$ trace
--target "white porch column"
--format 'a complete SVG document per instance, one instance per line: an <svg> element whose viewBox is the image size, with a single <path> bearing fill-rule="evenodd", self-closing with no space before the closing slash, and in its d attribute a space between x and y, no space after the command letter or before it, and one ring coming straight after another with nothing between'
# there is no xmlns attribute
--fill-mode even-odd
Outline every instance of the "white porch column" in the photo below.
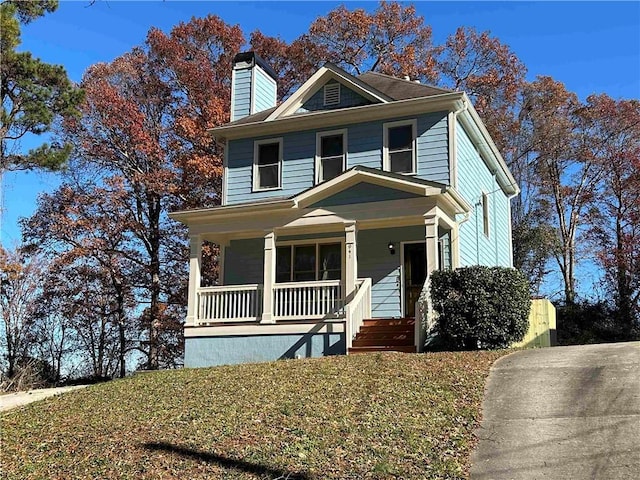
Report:
<svg viewBox="0 0 640 480"><path fill-rule="evenodd" d="M427 278L425 286L428 292L430 284L431 273L438 268L439 255L438 252L438 232L439 216L437 206L424 215L426 255L427 267ZM425 309L420 308L421 314L416 316L415 335L416 352L421 352L424 344L426 331L432 327L434 320L434 313L430 298L427 293L426 305Z"/></svg>
<svg viewBox="0 0 640 480"><path fill-rule="evenodd" d="M424 214L425 233L427 268L427 275L438 268L438 240L439 242L438 234L439 214L438 216L437 207Z"/></svg>
<svg viewBox="0 0 640 480"><path fill-rule="evenodd" d="M196 322L198 313L197 310L197 290L200 286L201 280L201 265L202 239L200 235L190 235L190 253L189 274L188 297L187 315L185 324L188 326L194 326Z"/></svg>
<svg viewBox="0 0 640 480"><path fill-rule="evenodd" d="M356 235L357 231L355 222L345 223L345 298L348 302L354 293L356 288L357 274L357 246Z"/></svg>
<svg viewBox="0 0 640 480"><path fill-rule="evenodd" d="M220 237L219 241L217 242L219 247L218 264L218 286L225 285L224 279L225 267L226 259L225 261L226 253L226 247L228 247L230 243L229 239L226 237Z"/></svg>
<svg viewBox="0 0 640 480"><path fill-rule="evenodd" d="M276 239L275 232L271 231L265 234L264 253L264 275L263 306L263 310L260 324L261 323L275 323L273 316L273 287L275 283L276 273L276 248L275 241Z"/></svg>

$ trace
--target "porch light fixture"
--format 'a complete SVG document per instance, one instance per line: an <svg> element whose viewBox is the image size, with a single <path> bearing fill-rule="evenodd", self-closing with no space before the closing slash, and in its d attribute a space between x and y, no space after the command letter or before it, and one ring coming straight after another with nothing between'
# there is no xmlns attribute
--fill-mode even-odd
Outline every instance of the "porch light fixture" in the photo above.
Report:
<svg viewBox="0 0 640 480"><path fill-rule="evenodd" d="M389 253L392 255L396 254L395 253L395 244L393 242L389 242L388 245Z"/></svg>

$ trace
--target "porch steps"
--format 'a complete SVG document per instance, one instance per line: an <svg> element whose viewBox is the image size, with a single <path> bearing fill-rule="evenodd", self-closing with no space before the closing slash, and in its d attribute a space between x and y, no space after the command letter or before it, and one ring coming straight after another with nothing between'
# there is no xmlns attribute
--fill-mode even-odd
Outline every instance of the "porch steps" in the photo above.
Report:
<svg viewBox="0 0 640 480"><path fill-rule="evenodd" d="M368 319L364 321L360 331L353 340L352 346L349 350L349 354L365 353L370 352L393 351L415 353L414 334L415 319L411 318L403 318L401 319Z"/></svg>

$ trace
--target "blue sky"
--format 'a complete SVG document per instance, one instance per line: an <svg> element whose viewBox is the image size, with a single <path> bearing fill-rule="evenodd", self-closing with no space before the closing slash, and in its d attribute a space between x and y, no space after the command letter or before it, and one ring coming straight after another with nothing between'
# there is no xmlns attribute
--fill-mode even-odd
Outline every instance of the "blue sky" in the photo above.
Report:
<svg viewBox="0 0 640 480"><path fill-rule="evenodd" d="M563 82L583 99L591 93L606 93L615 98L640 98L640 2L415 2L417 10L433 28L434 43L440 43L459 26L472 26L479 30L487 30L511 47L528 68L530 80L539 75L549 75ZM149 28L154 26L167 31L178 22L211 13L218 15L230 24L240 24L247 38L254 29L290 40L305 32L312 20L338 6L339 2L195 2L172 0L139 2L100 0L89 7L89 1L63 1L58 10L23 28L21 49L28 50L45 61L64 65L73 81L79 81L87 67L96 62L108 62L143 42ZM18 218L33 214L37 194L52 190L60 182L57 175L30 172L6 174L2 184L4 205L2 213L0 239L4 245L11 247L20 242ZM376 9L376 2L345 2L349 8Z"/></svg>

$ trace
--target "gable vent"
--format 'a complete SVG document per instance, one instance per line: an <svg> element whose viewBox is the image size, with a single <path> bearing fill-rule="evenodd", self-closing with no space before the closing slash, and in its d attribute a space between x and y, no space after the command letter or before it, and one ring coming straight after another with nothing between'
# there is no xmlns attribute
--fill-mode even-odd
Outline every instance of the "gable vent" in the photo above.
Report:
<svg viewBox="0 0 640 480"><path fill-rule="evenodd" d="M329 83L324 86L324 106L329 106L338 105L340 102L340 83Z"/></svg>

